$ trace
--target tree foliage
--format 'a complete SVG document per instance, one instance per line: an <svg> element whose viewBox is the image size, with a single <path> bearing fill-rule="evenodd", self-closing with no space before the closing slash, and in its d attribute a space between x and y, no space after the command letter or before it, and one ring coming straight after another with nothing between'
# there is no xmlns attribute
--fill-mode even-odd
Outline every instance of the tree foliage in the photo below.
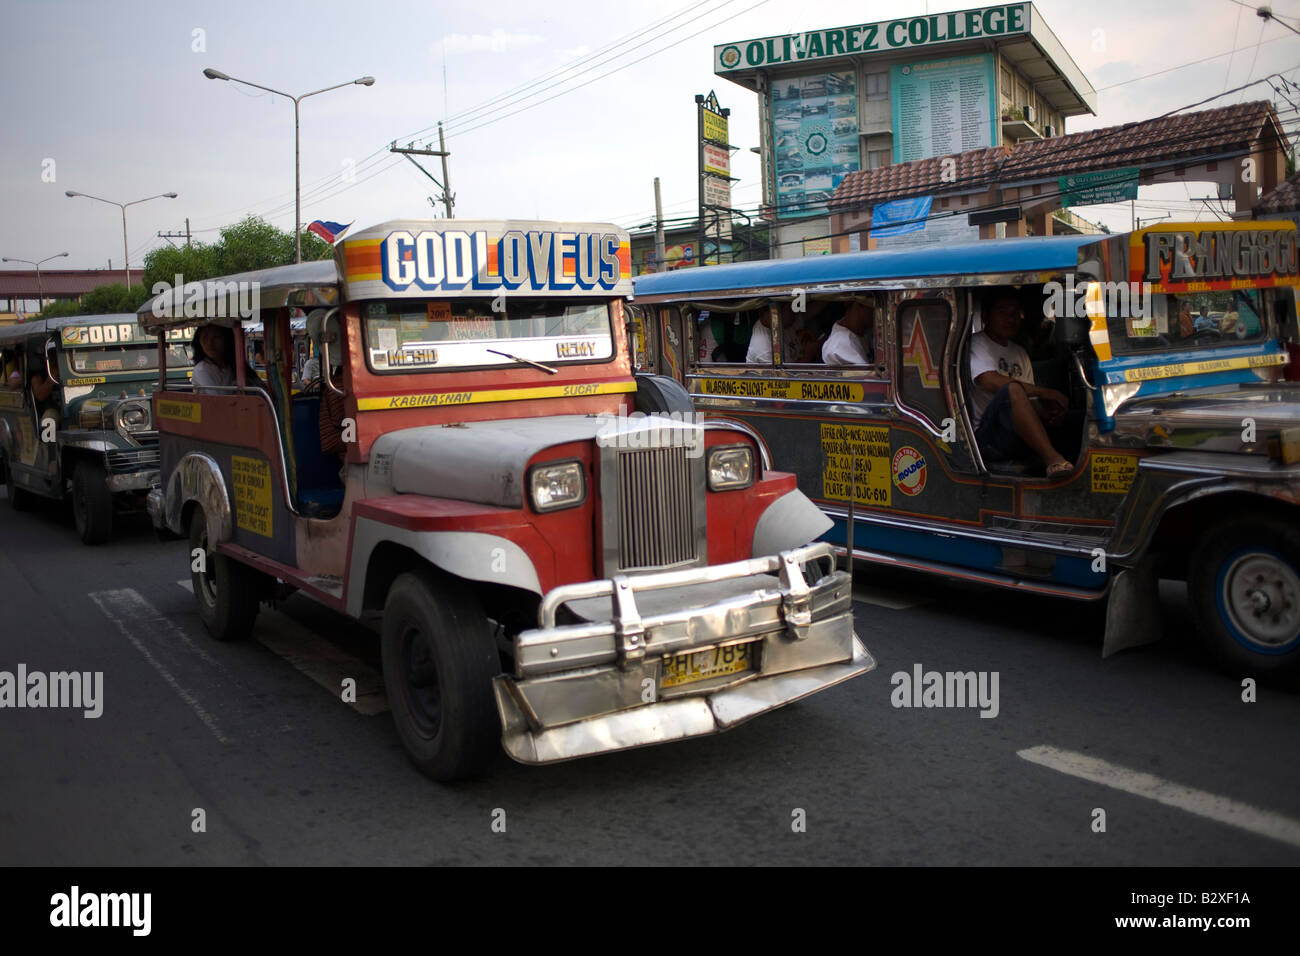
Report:
<svg viewBox="0 0 1300 956"><path fill-rule="evenodd" d="M178 275L184 283L294 263L295 257L294 234L277 228L259 217L250 215L239 222L221 229L219 239L212 243L195 242L183 247L164 246L146 254L141 284L128 290L120 283L98 287L83 297L79 307L74 303L53 303L42 313L43 317L82 314L102 314L134 311L149 298L157 283L176 284ZM312 233L303 232L301 241L303 261L331 258L334 249Z"/></svg>

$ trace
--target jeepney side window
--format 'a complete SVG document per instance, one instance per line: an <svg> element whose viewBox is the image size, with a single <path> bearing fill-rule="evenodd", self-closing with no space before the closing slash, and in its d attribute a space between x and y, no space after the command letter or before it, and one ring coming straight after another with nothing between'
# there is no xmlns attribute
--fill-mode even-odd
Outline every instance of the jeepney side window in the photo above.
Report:
<svg viewBox="0 0 1300 956"><path fill-rule="evenodd" d="M684 310L690 319L692 343L697 362L702 364L717 363L740 363L772 365L771 317L769 303L765 300L751 300L695 303Z"/></svg>
<svg viewBox="0 0 1300 956"><path fill-rule="evenodd" d="M786 364L860 368L869 376L881 376L877 338L880 310L875 295L810 296L798 303L804 308L795 311L796 300L782 304L783 353L786 357Z"/></svg>

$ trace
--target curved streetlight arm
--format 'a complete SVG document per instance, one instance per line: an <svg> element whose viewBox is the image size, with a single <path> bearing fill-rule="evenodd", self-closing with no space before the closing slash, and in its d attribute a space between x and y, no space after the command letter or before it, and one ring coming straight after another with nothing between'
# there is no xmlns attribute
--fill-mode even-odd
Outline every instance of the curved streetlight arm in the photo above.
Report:
<svg viewBox="0 0 1300 956"><path fill-rule="evenodd" d="M300 95L294 99L298 101L311 96L352 85L373 85L374 81L373 77L363 77L356 80L338 84Z"/></svg>

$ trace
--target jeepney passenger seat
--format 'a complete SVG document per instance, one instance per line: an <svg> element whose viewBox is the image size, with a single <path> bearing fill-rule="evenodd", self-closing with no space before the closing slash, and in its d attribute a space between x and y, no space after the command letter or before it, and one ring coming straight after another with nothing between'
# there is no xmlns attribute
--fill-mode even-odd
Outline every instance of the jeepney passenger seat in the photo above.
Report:
<svg viewBox="0 0 1300 956"><path fill-rule="evenodd" d="M338 514L342 506L345 490L339 476L339 460L321 450L319 432L320 395L299 395L294 398L292 408L292 426L297 469L297 485L296 496L299 513L307 517L328 518Z"/></svg>

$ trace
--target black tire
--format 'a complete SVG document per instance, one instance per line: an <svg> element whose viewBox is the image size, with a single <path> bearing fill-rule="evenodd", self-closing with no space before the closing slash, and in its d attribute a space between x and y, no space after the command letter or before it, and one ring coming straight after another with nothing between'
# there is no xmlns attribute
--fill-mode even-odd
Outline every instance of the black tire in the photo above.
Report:
<svg viewBox="0 0 1300 956"><path fill-rule="evenodd" d="M76 463L73 475L73 486L72 499L75 524L81 540L88 545L97 545L105 542L111 537L113 521L113 497L107 486L107 474L102 464L91 460L83 460Z"/></svg>
<svg viewBox="0 0 1300 956"><path fill-rule="evenodd" d="M5 473L5 485L10 508L20 512L30 510L35 499L28 490L16 487L13 469L6 464Z"/></svg>
<svg viewBox="0 0 1300 956"><path fill-rule="evenodd" d="M389 590L384 609L382 631L382 663L388 700L401 741L414 765L433 780L449 781L481 773L499 748L500 727L493 696L492 679L501 672L500 660L489 623L476 596L470 591L437 582L422 573L404 573L397 578Z"/></svg>
<svg viewBox="0 0 1300 956"><path fill-rule="evenodd" d="M1300 675L1300 529L1295 522L1255 512L1207 530L1193 552L1189 570L1189 588L1201 632L1211 650L1233 674Z"/></svg>
<svg viewBox="0 0 1300 956"><path fill-rule="evenodd" d="M188 558L191 574L191 582L200 618L213 638L224 642L246 639L251 632L259 610L265 575L240 563L208 549L206 519L202 509L196 507L191 518L189 539L190 547ZM195 549L203 550L204 571L195 571Z"/></svg>

